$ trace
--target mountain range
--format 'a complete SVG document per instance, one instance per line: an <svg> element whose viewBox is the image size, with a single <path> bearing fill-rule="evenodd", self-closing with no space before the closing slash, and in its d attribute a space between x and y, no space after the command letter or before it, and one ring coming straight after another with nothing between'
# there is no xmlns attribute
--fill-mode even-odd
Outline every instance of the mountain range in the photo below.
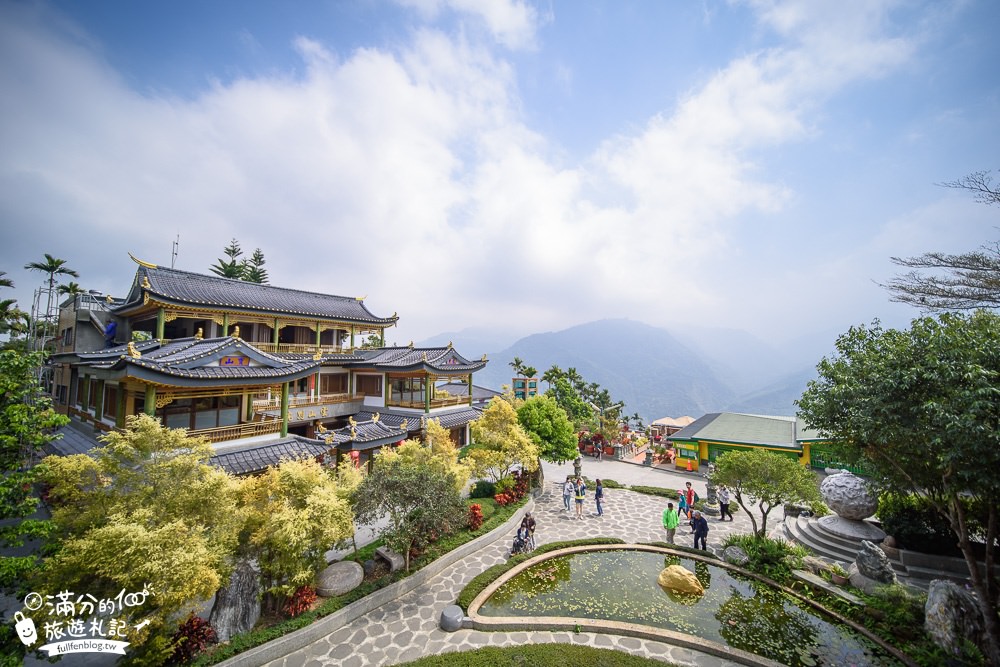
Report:
<svg viewBox="0 0 1000 667"><path fill-rule="evenodd" d="M795 415L794 400L800 396L809 380L815 378L815 364L833 351L834 334L820 334L777 346L765 342L742 330L699 328L672 331L627 319L599 320L554 332L535 333L510 342L500 333L479 329L443 333L420 342L419 346L439 346L452 342L459 353L474 359L486 351L490 363L473 377L476 384L498 390L515 376L509 364L516 356L537 369L539 377L554 364L563 370L574 367L587 382L595 382L609 390L615 401L624 401L626 414L638 413L646 424L661 417L700 416L706 413L724 411L774 415Z"/></svg>

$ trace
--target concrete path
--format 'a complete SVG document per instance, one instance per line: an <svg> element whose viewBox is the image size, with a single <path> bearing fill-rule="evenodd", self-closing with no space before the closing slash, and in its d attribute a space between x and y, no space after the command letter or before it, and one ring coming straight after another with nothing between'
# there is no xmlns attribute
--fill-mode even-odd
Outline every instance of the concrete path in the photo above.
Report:
<svg viewBox="0 0 1000 667"><path fill-rule="evenodd" d="M443 608L453 603L466 583L488 567L505 561L514 536L513 530L506 537L452 565L431 581L328 634L325 638L268 664L277 667L317 667L324 665L359 667L391 665L428 655L469 650L485 646L511 646L529 643L572 643L620 650L685 666L724 667L738 664L700 652L652 641L594 633L542 632L538 631L504 633L463 630L448 634L437 627ZM660 517L667 501L625 490L606 489L605 516L596 518L593 497L588 493L585 519L579 520L562 511L561 482L573 471L572 464L557 466L545 464L546 489L535 505L536 544L587 537L608 536L630 541L664 541ZM663 471L623 462L583 460L583 474L591 479L609 478L624 484L680 488L690 479L701 497L706 493L703 477ZM738 512L734 522L710 521L709 547L717 546L731 532L749 532L750 524L744 513ZM677 543L691 547L693 539L684 525L678 530Z"/></svg>

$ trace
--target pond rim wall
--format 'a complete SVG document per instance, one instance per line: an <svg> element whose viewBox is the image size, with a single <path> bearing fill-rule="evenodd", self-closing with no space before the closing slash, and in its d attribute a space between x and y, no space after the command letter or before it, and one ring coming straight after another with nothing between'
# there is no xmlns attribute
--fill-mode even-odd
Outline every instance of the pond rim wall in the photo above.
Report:
<svg viewBox="0 0 1000 667"><path fill-rule="evenodd" d="M699 651L753 667L784 667L783 664L746 651L691 635L644 625L607 620L565 617L518 617L484 616L478 613L480 608L497 589L512 578L532 566L555 557L585 552L623 550L654 552L702 562L722 568L758 580L783 592L819 611L871 641L908 667L919 667L912 659L874 634L866 628L809 598L768 578L715 558L647 544L596 544L567 547L544 553L516 565L488 585L469 605L465 627L486 631L521 631L544 630L580 631L606 633L662 642Z"/></svg>

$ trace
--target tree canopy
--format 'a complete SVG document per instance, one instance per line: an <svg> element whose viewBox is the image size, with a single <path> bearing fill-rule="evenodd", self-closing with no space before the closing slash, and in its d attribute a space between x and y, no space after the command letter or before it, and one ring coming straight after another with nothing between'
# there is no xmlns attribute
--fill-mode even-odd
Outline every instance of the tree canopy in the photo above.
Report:
<svg viewBox="0 0 1000 667"><path fill-rule="evenodd" d="M889 291L891 300L912 305L928 312L1000 307L1000 240L980 246L978 250L957 254L930 252L914 257L905 258L891 257L894 263L909 270L897 276L884 286ZM994 185L989 171L979 171L968 175L959 180L940 184L945 187L961 189L973 194L976 201L989 205L1000 205L1000 188Z"/></svg>
<svg viewBox="0 0 1000 667"><path fill-rule="evenodd" d="M517 411L518 421L537 447L542 459L555 463L562 463L579 457L576 432L566 413L550 395L537 395L526 400Z"/></svg>
<svg viewBox="0 0 1000 667"><path fill-rule="evenodd" d="M518 466L530 473L538 468L539 448L521 426L514 408L507 400L497 399L491 402L480 418L471 423L474 445L469 449L467 458L470 462L473 474L499 481L511 475Z"/></svg>
<svg viewBox="0 0 1000 667"><path fill-rule="evenodd" d="M221 277L233 279L243 279L244 263L238 259L244 254L239 243L234 237L228 246L223 251L228 259L221 258L217 260L216 265L210 267L211 272Z"/></svg>
<svg viewBox="0 0 1000 667"><path fill-rule="evenodd" d="M715 484L727 486L732 492L733 496L750 517L754 534L766 536L768 515L773 508L788 502L795 503L810 503L819 501L820 497L815 474L796 460L775 452L755 448L744 451L732 451L724 453L715 462L715 469L710 478ZM750 507L754 501L763 519L759 528L754 513Z"/></svg>
<svg viewBox="0 0 1000 667"><path fill-rule="evenodd" d="M939 316L914 319L909 330L883 329L879 323L852 328L837 339L837 354L818 363L818 379L811 381L798 403L801 416L812 426L839 443L844 452L865 463L880 486L928 496L950 526L969 565L971 578L986 618L991 645L986 650L993 664L1000 664L1000 645L996 612L997 594L994 558L1000 508L1000 390L1000 315L981 309L970 314L945 313ZM963 497L971 498L982 513L982 525L987 525L985 573L981 573L975 562Z"/></svg>

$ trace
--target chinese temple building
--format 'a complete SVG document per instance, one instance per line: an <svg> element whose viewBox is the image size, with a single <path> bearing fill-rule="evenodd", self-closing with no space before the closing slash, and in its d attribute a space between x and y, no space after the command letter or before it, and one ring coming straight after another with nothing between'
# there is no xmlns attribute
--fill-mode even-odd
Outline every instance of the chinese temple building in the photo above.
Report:
<svg viewBox="0 0 1000 667"><path fill-rule="evenodd" d="M486 356L474 361L460 355L452 346L417 349L414 345L370 348L363 340L384 340L384 331L397 323L397 316L379 317L367 309L362 298L335 296L223 278L156 266L133 258L139 266L126 298L77 296L62 303L53 387L56 407L101 432L123 427L127 416L143 413L157 417L168 428L184 428L215 443L221 462L242 470L236 450L245 449L244 461L268 462L284 448L313 456L320 450L365 461L381 446L419 435L429 419L438 419L459 446L468 443L468 424L480 415L473 403L472 374L486 366Z"/></svg>

